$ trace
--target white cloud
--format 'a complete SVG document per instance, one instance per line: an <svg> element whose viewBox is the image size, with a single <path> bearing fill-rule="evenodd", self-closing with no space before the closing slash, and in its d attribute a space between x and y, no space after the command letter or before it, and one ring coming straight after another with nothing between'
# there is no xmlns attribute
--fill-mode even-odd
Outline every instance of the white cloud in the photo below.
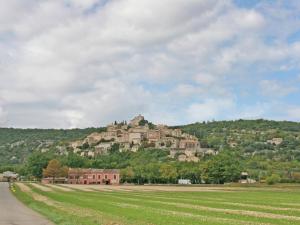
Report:
<svg viewBox="0 0 300 225"><path fill-rule="evenodd" d="M235 103L233 100L229 99L207 99L203 101L204 102L191 104L187 110L186 109L187 117L188 119L189 117L189 122L202 121L215 119L219 119L223 117L224 113L231 112L233 112L235 107ZM227 115L226 118L231 118L231 115Z"/></svg>
<svg viewBox="0 0 300 225"><path fill-rule="evenodd" d="M96 82L90 90L84 93L80 93L67 96L62 100L63 109L64 108L68 109L62 111L66 118L69 122L68 126L72 127L93 126L97 121L97 124L105 125L112 120L125 120L135 115L131 112L142 112L146 111L150 96L148 94L142 87L131 87L127 84L114 79L109 80L101 81Z"/></svg>
<svg viewBox="0 0 300 225"><path fill-rule="evenodd" d="M261 102L257 102L257 103L250 105L245 104L242 106L240 105L235 113L233 113L233 118L238 117L242 119L259 119L264 118L267 114L268 113L274 111L274 108L279 107L271 103ZM269 119L273 119L275 118L269 117Z"/></svg>
<svg viewBox="0 0 300 225"><path fill-rule="evenodd" d="M283 97L288 95L297 91L298 89L292 86L288 86L279 82L280 81L272 80L262 80L260 83L260 87L263 94L267 96L274 97Z"/></svg>
<svg viewBox="0 0 300 225"><path fill-rule="evenodd" d="M179 84L176 88L174 92L170 94L177 94L182 97L189 97L193 95L199 95L204 93L204 90L200 87L188 84Z"/></svg>
<svg viewBox="0 0 300 225"><path fill-rule="evenodd" d="M293 107L289 107L287 110L287 114L289 119L291 120L295 120L300 121L300 108L299 106L295 106Z"/></svg>
<svg viewBox="0 0 300 225"><path fill-rule="evenodd" d="M80 10L84 10L89 9L97 4L104 4L105 2L105 0L83 0L85 1L79 0L65 0L65 3L71 7L76 7L82 9Z"/></svg>
<svg viewBox="0 0 300 225"><path fill-rule="evenodd" d="M220 77L212 76L214 75L203 73L199 73L201 74L196 75L194 79L195 79L196 82L202 85L210 85L217 81L217 79L220 79Z"/></svg>
<svg viewBox="0 0 300 225"><path fill-rule="evenodd" d="M181 123L186 121L183 115L187 112L189 116L188 121L210 118L228 118L221 105L226 109L234 108L238 102L224 99L234 99L239 94L231 85L242 86L250 75L256 83L266 79L248 73L249 67L255 68L255 63L266 70L286 67L293 68L298 67L299 44L295 43L291 44L284 42L279 31L282 24L290 24L291 28L285 31L291 33L296 23L293 19L292 14L288 14L288 21L277 18L275 26L270 19L276 16L271 9L281 7L262 4L256 9L242 9L235 6L232 1L202 0L169 0L159 1L137 0L85 0L47 0L43 1L29 0L25 2L14 0L8 1L0 0L4 7L0 7L0 97L6 103L0 107L7 114L3 124L8 126L69 127L100 126L116 119L127 119L137 113L143 113L157 122ZM280 85L262 81L269 93L278 91ZM266 36L277 34L281 40L270 44L265 41ZM285 15L287 10L280 10L280 15ZM286 88L285 93L291 92L291 88ZM244 114L234 114L237 118Z"/></svg>
<svg viewBox="0 0 300 225"><path fill-rule="evenodd" d="M6 112L4 111L4 107L0 105L0 126L1 126L5 125L6 121Z"/></svg>

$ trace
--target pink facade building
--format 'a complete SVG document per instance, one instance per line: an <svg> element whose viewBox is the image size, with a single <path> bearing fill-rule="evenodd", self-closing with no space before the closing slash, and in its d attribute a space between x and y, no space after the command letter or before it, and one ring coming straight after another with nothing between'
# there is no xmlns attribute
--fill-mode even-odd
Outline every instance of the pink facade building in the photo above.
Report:
<svg viewBox="0 0 300 225"><path fill-rule="evenodd" d="M74 168L70 168L68 174L68 183L71 184L119 184L120 182L120 171L116 169L86 169Z"/></svg>

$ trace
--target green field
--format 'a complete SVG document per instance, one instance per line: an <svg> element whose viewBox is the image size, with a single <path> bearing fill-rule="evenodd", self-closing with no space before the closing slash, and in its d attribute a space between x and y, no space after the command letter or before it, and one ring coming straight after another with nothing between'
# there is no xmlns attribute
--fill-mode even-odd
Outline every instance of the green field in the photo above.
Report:
<svg viewBox="0 0 300 225"><path fill-rule="evenodd" d="M250 187L246 188L232 187L226 187L217 189L211 188L198 188L200 191L185 191L183 186L181 191L132 190L130 186L122 188L116 189L103 188L98 190L91 188L87 188L80 190L69 186L62 188L59 186L47 186L27 184L20 184L16 186L15 196L30 207L44 215L57 224L69 225L82 224L88 225L103 224L111 225L114 224L156 225L211 224L226 224L230 225L241 224L300 224L300 187L296 186L278 187L274 188L266 187Z"/></svg>

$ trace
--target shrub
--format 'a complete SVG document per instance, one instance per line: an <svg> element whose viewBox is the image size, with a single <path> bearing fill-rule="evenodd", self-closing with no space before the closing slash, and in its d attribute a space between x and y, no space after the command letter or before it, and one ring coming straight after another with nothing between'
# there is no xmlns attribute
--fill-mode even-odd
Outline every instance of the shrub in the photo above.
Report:
<svg viewBox="0 0 300 225"><path fill-rule="evenodd" d="M280 182L280 178L279 175L275 174L270 175L272 176L267 177L266 182L268 183L266 184L272 185Z"/></svg>

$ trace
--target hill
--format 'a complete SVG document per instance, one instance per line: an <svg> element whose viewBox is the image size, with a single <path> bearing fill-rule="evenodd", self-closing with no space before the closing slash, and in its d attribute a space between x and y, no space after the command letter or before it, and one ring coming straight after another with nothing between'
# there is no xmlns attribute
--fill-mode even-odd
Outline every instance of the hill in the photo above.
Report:
<svg viewBox="0 0 300 225"><path fill-rule="evenodd" d="M27 176L41 177L42 170L50 159L57 158L65 165L71 167L115 168L122 169L123 181L138 183L149 182L153 183L176 182L176 178L190 178L195 184L204 181L208 183L224 183L238 180L242 171L246 171L256 180L280 177L282 182L300 182L300 123L283 121L253 120L239 120L235 121L217 121L198 123L173 127L169 129L180 129L184 132L198 138L202 149L213 149L217 155L209 154L197 155L200 161L179 161L176 157L172 158L167 148L162 149L140 146L138 151L120 151L118 144L114 145L106 154L92 156L79 154L70 147L70 143L77 142L83 143L92 134L107 131L107 128L94 128L67 130L53 130L0 128L0 171L6 165L18 165L18 171ZM78 149L84 152L93 150L94 145L85 144Z"/></svg>
<svg viewBox="0 0 300 225"><path fill-rule="evenodd" d="M202 148L212 148L216 150L228 149L238 149L247 154L253 155L258 154L264 155L271 159L276 157L283 161L295 159L300 160L300 123L283 121L255 120L239 120L235 121L217 121L198 123L180 126L172 127L181 129L185 132L196 136L200 141ZM97 128L75 129L66 130L60 129L26 129L0 128L0 165L13 164L18 164L23 163L28 155L37 150L49 149L53 149L57 146L61 146L68 142L83 139L91 133L105 131L105 128ZM278 141L276 144L276 138Z"/></svg>
<svg viewBox="0 0 300 225"><path fill-rule="evenodd" d="M263 155L267 158L282 161L287 161L295 159L300 160L300 123L296 122L280 121L272 121L259 119L261 120L248 120L226 121L216 121L204 123L198 123L182 126L179 127L185 132L193 134L199 138L202 146L205 147L209 147L221 150L222 149L237 149L243 152L247 155L253 156L258 154Z"/></svg>
<svg viewBox="0 0 300 225"><path fill-rule="evenodd" d="M85 137L89 134L93 132L98 132L103 130L103 128L97 128L75 129L66 130L60 129L24 129L4 128L0 128L0 165L17 164L24 163L25 160L32 152L46 148L52 148L57 145L70 141L80 139Z"/></svg>

